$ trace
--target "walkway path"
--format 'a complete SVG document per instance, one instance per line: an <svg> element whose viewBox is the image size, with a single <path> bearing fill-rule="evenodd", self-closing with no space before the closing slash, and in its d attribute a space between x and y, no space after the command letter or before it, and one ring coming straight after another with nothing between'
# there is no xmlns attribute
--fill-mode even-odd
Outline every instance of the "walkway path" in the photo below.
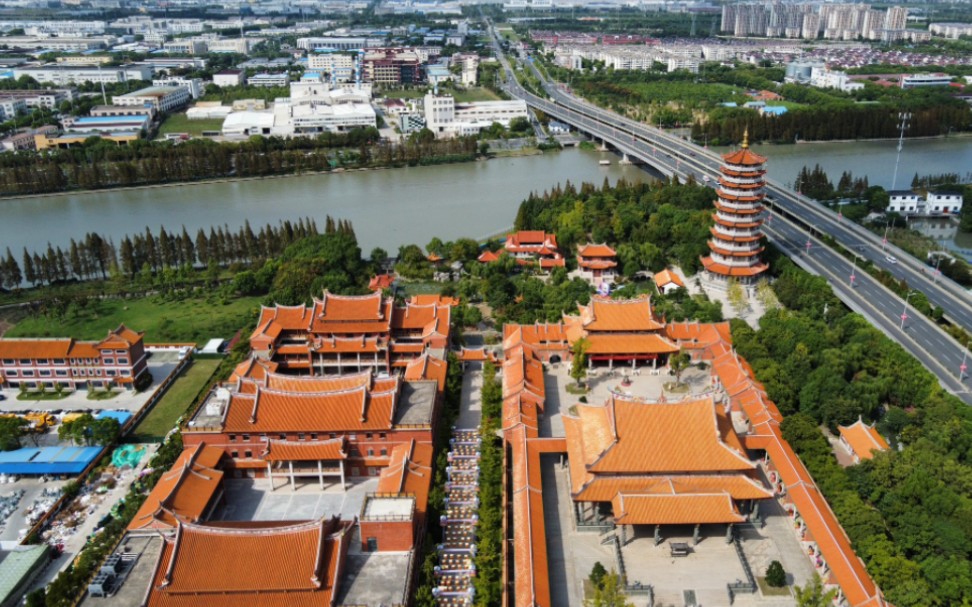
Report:
<svg viewBox="0 0 972 607"><path fill-rule="evenodd" d="M448 459L445 506L445 513L439 521L443 530L442 542L438 545L438 564L436 568L437 585L434 591L437 607L467 607L473 603L474 594L473 581L476 572L474 562L477 524L479 464L481 440L480 436L482 371L478 368L468 369L464 375L459 416L456 424L453 428Z"/></svg>

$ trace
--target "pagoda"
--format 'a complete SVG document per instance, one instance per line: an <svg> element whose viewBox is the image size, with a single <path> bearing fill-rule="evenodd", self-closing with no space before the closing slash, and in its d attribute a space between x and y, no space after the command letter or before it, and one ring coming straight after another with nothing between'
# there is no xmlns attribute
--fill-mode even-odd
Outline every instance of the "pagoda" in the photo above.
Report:
<svg viewBox="0 0 972 607"><path fill-rule="evenodd" d="M759 256L763 250L761 226L766 172L764 166L767 159L749 150L747 129L740 150L724 155L719 177L714 217L715 224L710 230L712 238L707 242L712 254L701 260L709 278L716 282L725 282L732 277L743 284L754 284L769 267Z"/></svg>

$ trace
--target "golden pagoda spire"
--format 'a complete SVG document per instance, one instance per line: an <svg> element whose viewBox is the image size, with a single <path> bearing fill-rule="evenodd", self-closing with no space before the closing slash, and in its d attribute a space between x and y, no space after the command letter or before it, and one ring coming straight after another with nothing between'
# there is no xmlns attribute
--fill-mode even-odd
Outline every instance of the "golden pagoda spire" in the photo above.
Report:
<svg viewBox="0 0 972 607"><path fill-rule="evenodd" d="M747 126L744 131L744 135L742 145L741 143L741 148L746 150L749 146L748 137L748 126Z"/></svg>

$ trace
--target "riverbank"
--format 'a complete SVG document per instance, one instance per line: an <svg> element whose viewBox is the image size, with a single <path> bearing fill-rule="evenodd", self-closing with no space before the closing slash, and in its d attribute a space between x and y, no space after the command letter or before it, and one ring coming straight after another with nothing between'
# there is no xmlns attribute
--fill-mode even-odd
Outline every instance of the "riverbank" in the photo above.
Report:
<svg viewBox="0 0 972 607"><path fill-rule="evenodd" d="M377 246L391 251L404 244L425 244L432 236L451 239L489 236L508 226L522 199L569 182L601 184L606 176L612 183L622 178L632 183L649 178L640 167L598 166L599 154L572 149L514 158L495 157L481 161L409 167L401 170L358 169L300 173L300 179L280 179L296 175L199 180L186 184L194 187L178 188L175 182L157 185L12 198L0 202L4 220L0 221L0 254L8 246L19 261L24 248L41 253L48 243L66 250L71 239L82 240L87 232L95 232L118 243L126 236L142 232L149 225L155 233L160 226L180 232L183 225L193 238L200 227L208 232L211 226L227 226L234 231L248 220L254 227L309 216L323 227L326 216L351 220L363 252Z"/></svg>
<svg viewBox="0 0 972 607"><path fill-rule="evenodd" d="M68 195L88 195L178 187L259 181L324 175L399 169L404 168L412 168L411 165L397 166L357 167L349 168L342 167L323 171L310 171L272 175L240 177L225 177L153 184L92 189L78 189L36 194L10 195L0 195L0 203L6 200L19 200L40 199ZM478 156L465 160L445 161L425 165L419 164L414 166L434 166L465 163L488 159L490 158Z"/></svg>

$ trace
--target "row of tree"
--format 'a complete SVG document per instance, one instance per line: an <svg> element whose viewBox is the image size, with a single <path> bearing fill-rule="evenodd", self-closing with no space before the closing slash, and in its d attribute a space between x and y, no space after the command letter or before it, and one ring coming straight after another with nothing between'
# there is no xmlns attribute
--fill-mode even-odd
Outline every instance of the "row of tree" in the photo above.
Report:
<svg viewBox="0 0 972 607"><path fill-rule="evenodd" d="M497 437L502 415L502 388L497 378L497 368L489 360L483 366L482 415L480 430L482 441L480 450L479 499L477 532L476 575L474 579L476 607L492 607L503 603L503 580L503 481L505 473L502 440Z"/></svg>
<svg viewBox="0 0 972 607"><path fill-rule="evenodd" d="M20 264L8 247L0 263L0 285L8 289L19 288L25 280L32 286L75 280L107 279L115 271L132 280L143 267L154 273L167 268L195 267L212 265L223 266L236 262L253 262L279 255L289 245L301 239L319 234L315 219L301 218L296 222L284 221L276 226L268 224L255 233L248 221L234 232L228 226L210 227L209 231L200 228L193 239L183 226L181 233L167 231L163 226L156 234L147 226L144 232L125 236L117 247L111 238L92 232L79 241L72 238L67 250L48 244L46 251L30 253L25 247ZM336 222L328 215L325 232L343 231L354 235L350 223L342 220Z"/></svg>
<svg viewBox="0 0 972 607"><path fill-rule="evenodd" d="M138 141L122 146L93 135L80 146L49 151L12 153L0 156L0 194L10 196L64 191L136 186L220 178L255 177L331 170L337 167L355 167L400 166L469 160L475 157L477 146L474 138L422 141L409 140L399 143L379 142L378 129L364 128L342 133L325 133L315 137L284 138L255 136L242 143L216 142L200 138L178 143L167 141Z"/></svg>

